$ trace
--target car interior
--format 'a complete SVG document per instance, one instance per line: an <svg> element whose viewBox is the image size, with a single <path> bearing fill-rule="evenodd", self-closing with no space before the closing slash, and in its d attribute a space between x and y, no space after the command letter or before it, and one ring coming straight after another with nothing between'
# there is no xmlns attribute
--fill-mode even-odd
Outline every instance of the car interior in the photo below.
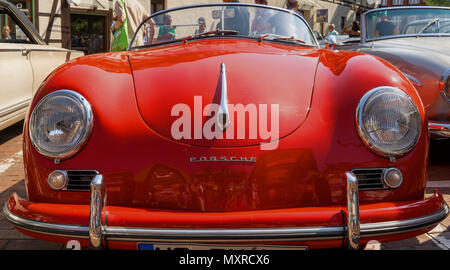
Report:
<svg viewBox="0 0 450 270"><path fill-rule="evenodd" d="M0 8L0 27L1 31L0 42L3 43L32 43L30 39L24 30L15 20L8 12L7 10Z"/></svg>

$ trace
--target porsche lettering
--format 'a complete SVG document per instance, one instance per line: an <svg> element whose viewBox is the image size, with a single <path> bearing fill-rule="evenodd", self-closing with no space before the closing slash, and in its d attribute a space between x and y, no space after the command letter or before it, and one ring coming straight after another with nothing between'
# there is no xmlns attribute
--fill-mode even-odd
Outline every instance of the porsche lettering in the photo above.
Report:
<svg viewBox="0 0 450 270"><path fill-rule="evenodd" d="M237 157L233 156L229 157L221 156L220 157L214 156L207 157L203 156L199 157L190 157L189 161L192 162L244 162L255 163L256 161L256 157Z"/></svg>

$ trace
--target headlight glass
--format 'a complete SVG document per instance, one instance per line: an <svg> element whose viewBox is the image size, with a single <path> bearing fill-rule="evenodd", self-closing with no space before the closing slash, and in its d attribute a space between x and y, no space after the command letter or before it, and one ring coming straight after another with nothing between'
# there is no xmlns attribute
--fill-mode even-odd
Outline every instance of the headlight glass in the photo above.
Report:
<svg viewBox="0 0 450 270"><path fill-rule="evenodd" d="M357 109L357 120L358 132L363 142L371 149L377 153L384 156L400 156L405 154L411 150L416 144L420 136L421 128L421 117L417 107L410 97L402 91L396 88L390 87L379 87L370 91L363 96Z"/></svg>
<svg viewBox="0 0 450 270"><path fill-rule="evenodd" d="M62 159L67 158L77 153L87 140L92 128L92 113L90 105L82 95L70 90L58 90L47 95L37 104L32 113L29 125L30 138L33 145L39 153L51 158L58 158Z"/></svg>

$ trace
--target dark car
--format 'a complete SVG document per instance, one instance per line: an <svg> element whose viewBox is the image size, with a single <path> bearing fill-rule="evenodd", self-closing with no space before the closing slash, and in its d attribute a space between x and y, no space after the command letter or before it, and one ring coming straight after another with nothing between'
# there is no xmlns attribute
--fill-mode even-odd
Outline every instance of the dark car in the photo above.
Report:
<svg viewBox="0 0 450 270"><path fill-rule="evenodd" d="M361 42L356 44L337 44L337 49L352 50L372 54L387 60L396 66L413 84L419 93L428 115L428 123L432 138L438 139L443 138L450 138L450 85L449 81L450 67L450 7L417 7L392 7L371 10L363 14L361 22Z"/></svg>

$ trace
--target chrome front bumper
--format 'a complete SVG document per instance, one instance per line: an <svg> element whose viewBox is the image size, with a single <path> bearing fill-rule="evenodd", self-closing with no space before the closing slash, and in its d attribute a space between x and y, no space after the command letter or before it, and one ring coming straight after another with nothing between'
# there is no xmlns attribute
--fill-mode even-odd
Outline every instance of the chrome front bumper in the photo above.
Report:
<svg viewBox="0 0 450 270"><path fill-rule="evenodd" d="M429 121L428 126L430 133L432 136L433 137L442 139L446 138L450 138L450 124L448 123L433 122Z"/></svg>
<svg viewBox="0 0 450 270"><path fill-rule="evenodd" d="M444 219L449 213L449 206L445 203L442 209L430 215L409 219L384 222L360 224L359 215L358 188L357 179L353 173L347 172L346 176L347 182L347 207L348 213L346 226L311 227L289 228L259 228L237 229L180 229L144 228L109 226L102 224L101 214L106 199L103 179L101 175L96 176L91 185L90 221L88 226L81 226L50 223L27 219L14 214L8 209L7 204L3 209L3 216L17 227L30 231L52 235L68 237L89 239L91 244L94 248L102 248L107 240L134 241L148 241L196 243L203 242L220 242L224 243L249 242L292 241L344 240L348 249L358 249L361 237L368 238L383 235L389 235L409 232L434 226Z"/></svg>

